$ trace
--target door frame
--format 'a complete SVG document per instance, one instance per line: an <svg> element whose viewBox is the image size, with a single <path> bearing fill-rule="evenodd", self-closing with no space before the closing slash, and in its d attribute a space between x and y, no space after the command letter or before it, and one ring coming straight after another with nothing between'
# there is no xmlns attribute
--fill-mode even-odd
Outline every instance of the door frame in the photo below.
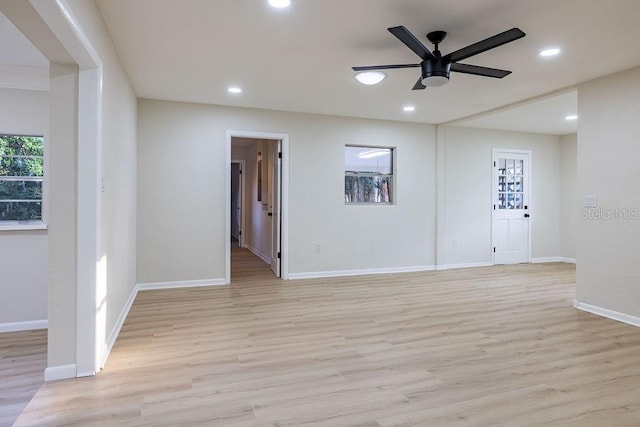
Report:
<svg viewBox="0 0 640 427"><path fill-rule="evenodd" d="M225 284L231 284L231 245L230 240L231 222L230 208L231 186L231 142L233 137L242 138L280 140L282 145L282 172L281 197L281 278L285 280L289 280L289 169L289 134L281 133L253 131L231 130L227 130L226 137L226 175L225 192L226 193L225 208Z"/></svg>
<svg viewBox="0 0 640 427"><path fill-rule="evenodd" d="M495 186L496 177L495 174L496 168L492 165L497 153L503 153L524 154L528 155L529 161L529 166L528 179L524 186L528 196L528 210L530 214L535 211L532 201L533 199L532 186L531 184L533 180L533 154L532 150L511 149L492 148L491 167L491 237L491 245L490 249L491 255L492 265L496 265L493 249L496 243L495 216L495 211L492 206L497 203L496 197ZM527 258L528 263L532 263L532 242L533 238L532 233L532 221L529 219L527 226L528 239Z"/></svg>
<svg viewBox="0 0 640 427"><path fill-rule="evenodd" d="M241 195L240 200L240 226L239 247L245 247L245 234L244 234L246 222L245 207L245 195L246 185L245 181L246 177L246 160L236 160L232 159L230 163L232 164L234 163L240 165L240 181L239 186ZM228 238L230 238L231 232L231 227L229 227L229 234Z"/></svg>

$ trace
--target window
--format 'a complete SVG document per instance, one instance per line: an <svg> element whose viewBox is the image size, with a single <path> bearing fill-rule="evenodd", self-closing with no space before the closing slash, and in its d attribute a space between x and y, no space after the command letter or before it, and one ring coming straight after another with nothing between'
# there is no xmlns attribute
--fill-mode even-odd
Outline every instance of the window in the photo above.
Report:
<svg viewBox="0 0 640 427"><path fill-rule="evenodd" d="M345 146L345 204L390 204L392 200L393 154L393 148L362 146Z"/></svg>
<svg viewBox="0 0 640 427"><path fill-rule="evenodd" d="M0 223L6 221L26 222L42 220L42 194L44 161L43 152L43 136L0 135Z"/></svg>

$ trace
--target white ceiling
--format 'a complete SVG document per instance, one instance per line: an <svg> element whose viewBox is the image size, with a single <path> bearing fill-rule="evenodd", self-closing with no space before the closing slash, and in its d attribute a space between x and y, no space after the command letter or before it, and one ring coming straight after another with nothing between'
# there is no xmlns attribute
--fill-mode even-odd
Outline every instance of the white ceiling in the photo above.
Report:
<svg viewBox="0 0 640 427"><path fill-rule="evenodd" d="M548 97L516 106L455 123L457 126L525 132L559 135L563 135L577 132L577 120L567 120L566 116L577 115L577 91L572 91Z"/></svg>
<svg viewBox="0 0 640 427"><path fill-rule="evenodd" d="M279 110L431 123L449 122L513 104L640 64L639 0L473 0L321 0L292 0L292 7L286 10L273 9L263 0L96 0L136 92L140 97ZM444 54L516 26L528 34L524 38L468 59L463 62L512 70L513 74L502 80L453 73L449 85L420 91L410 90L420 74L418 69L389 70L387 79L377 86L365 87L354 80L350 66L418 62L417 56L390 34L386 28L403 24L426 44L425 33L436 29L448 31L449 35L440 47ZM538 50L553 45L563 48L562 56L551 59L538 58ZM231 84L243 86L243 95L229 95L225 89ZM404 113L401 108L408 103L417 106L414 113Z"/></svg>
<svg viewBox="0 0 640 427"><path fill-rule="evenodd" d="M294 0L290 10L272 10L264 0L96 0L131 80L139 97L303 112L431 123L453 122L457 125L554 134L576 132L576 122L565 122L564 117L577 107L575 92L562 91L560 96L543 96L583 81L640 65L640 50L634 46L640 35L637 17L640 12L640 0L620 0L605 2L597 0L450 0L446 2L422 0ZM424 33L438 28L450 32L441 49L444 54L517 25L528 34L525 38L471 58L464 62L513 70L513 74L501 80L452 73L451 83L443 87L411 92L419 73L418 69L390 70L388 78L379 86L365 87L353 80L350 66L395 63L416 63L418 58L385 29L397 25L405 25L428 45ZM45 68L48 60L0 12L0 73L9 70L15 75L15 67ZM538 49L555 44L563 49L561 57L543 60L537 56ZM243 95L228 95L225 88L232 83L244 87ZM403 105L416 105L415 113L403 113Z"/></svg>
<svg viewBox="0 0 640 427"><path fill-rule="evenodd" d="M48 67L49 62L17 28L13 24L4 14L0 12L0 65L11 65L35 67Z"/></svg>

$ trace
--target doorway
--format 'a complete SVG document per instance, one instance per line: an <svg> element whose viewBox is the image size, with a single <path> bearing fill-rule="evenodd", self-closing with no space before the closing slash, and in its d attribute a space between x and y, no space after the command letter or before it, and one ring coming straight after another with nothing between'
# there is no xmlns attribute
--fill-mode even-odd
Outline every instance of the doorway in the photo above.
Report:
<svg viewBox="0 0 640 427"><path fill-rule="evenodd" d="M493 264L513 264L530 262L530 197L531 151L509 150L493 150L493 212L492 240L493 244Z"/></svg>
<svg viewBox="0 0 640 427"><path fill-rule="evenodd" d="M232 252L235 260L240 251L233 247L234 238L238 238L238 248L245 252L245 256L255 256L264 262L265 267L270 269L276 277L287 278L288 273L287 262L287 217L288 195L288 135L281 134L229 131L227 136L228 160L227 189L227 214L226 234L227 238L226 257L226 282L231 284L231 266ZM244 161L239 179L234 164ZM237 229L235 217L240 210L240 230ZM238 265L234 264L234 274L238 273ZM245 185L238 190L243 184L235 184L236 180ZM235 201L241 191L240 201Z"/></svg>

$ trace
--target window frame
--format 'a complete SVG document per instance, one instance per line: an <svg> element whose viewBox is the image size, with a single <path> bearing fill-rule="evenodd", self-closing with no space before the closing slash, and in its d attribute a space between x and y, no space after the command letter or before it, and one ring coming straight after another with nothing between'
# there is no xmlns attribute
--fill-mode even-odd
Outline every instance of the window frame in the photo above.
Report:
<svg viewBox="0 0 640 427"><path fill-rule="evenodd" d="M396 193L395 189L396 185L395 181L396 167L396 147L389 146L358 144L344 144L344 151L349 147L362 148L373 150L390 150L390 173L370 172L364 172L348 171L346 163L344 165L343 198L345 206L395 206L396 202ZM388 187L389 197L389 201L373 202L353 202L347 201L346 194L346 180L348 176L359 177L388 177L389 189Z"/></svg>
<svg viewBox="0 0 640 427"><path fill-rule="evenodd" d="M0 176L0 182L41 182L41 198L37 200L33 199L2 199L1 202L14 202L35 203L40 202L40 219L32 220L6 220L0 219L0 231L5 230L11 231L16 230L40 230L47 229L46 216L46 179L47 174L46 159L46 138L44 134L33 134L13 133L1 132L0 137L42 138L42 156L32 155L0 155L0 158L29 158L42 160L42 176Z"/></svg>

